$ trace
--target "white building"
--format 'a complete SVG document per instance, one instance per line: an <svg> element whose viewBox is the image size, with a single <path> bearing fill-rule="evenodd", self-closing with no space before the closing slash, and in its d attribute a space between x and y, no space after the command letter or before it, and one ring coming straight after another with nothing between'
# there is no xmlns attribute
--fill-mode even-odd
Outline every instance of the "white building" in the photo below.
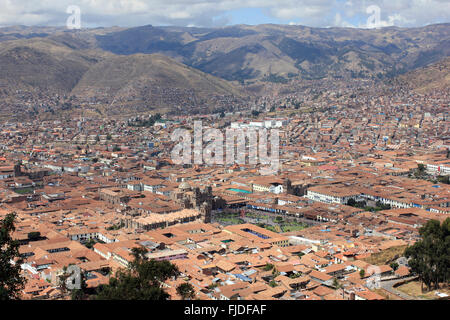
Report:
<svg viewBox="0 0 450 320"><path fill-rule="evenodd" d="M450 160L448 161L444 161L440 163L428 164L426 165L426 169L429 173L436 174L443 176L445 176L450 175Z"/></svg>

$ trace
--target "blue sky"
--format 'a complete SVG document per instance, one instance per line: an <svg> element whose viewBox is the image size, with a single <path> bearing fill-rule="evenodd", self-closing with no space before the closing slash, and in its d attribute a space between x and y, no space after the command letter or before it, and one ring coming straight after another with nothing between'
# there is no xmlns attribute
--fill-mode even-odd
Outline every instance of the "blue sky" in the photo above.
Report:
<svg viewBox="0 0 450 320"><path fill-rule="evenodd" d="M79 7L81 14L81 27L118 26L130 27L144 25L166 25L212 27L218 27L236 24L297 24L315 27L374 27L374 21L376 26L383 27L387 26L414 27L436 23L449 22L450 12L450 0L44 0L0 0L0 26L15 25L65 25L70 14L66 9L72 5ZM374 16L373 7L377 10L377 17ZM372 24L367 22L372 16Z"/></svg>

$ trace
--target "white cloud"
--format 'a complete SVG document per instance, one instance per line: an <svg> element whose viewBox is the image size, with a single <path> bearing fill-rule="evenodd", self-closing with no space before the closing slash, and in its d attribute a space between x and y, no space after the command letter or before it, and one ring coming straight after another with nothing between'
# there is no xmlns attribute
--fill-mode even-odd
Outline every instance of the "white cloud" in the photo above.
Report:
<svg viewBox="0 0 450 320"><path fill-rule="evenodd" d="M450 15L450 0L363 0L359 1L349 0L0 0L0 25L63 25L68 17L66 10L69 5L76 5L81 8L82 16L82 26L110 26L114 25L133 26L150 24L157 25L180 25L213 26L227 23L226 19L221 18L230 11L248 8L258 8L262 9L274 18L284 22L313 26L353 26L358 19L358 26L364 27L368 16L365 9L371 5L378 5L381 10L381 26L419 26L432 23L447 22Z"/></svg>
<svg viewBox="0 0 450 320"><path fill-rule="evenodd" d="M351 28L355 27L354 25L342 19L342 17L340 13L336 13L334 21L334 26L339 27L346 27Z"/></svg>

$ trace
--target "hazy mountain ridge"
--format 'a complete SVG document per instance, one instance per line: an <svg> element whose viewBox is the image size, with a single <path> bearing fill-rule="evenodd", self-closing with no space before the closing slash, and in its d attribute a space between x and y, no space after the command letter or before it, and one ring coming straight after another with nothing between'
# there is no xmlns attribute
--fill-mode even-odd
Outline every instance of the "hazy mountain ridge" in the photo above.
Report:
<svg viewBox="0 0 450 320"><path fill-rule="evenodd" d="M103 60L88 70L71 93L81 99L99 98L106 103L116 102L122 104L132 101L134 105L140 105L140 107L161 108L181 108L191 106L201 106L205 107L219 103L221 97L239 97L243 95L241 91L226 81L212 76L177 62L165 56L158 54L138 54L126 56L112 56Z"/></svg>
<svg viewBox="0 0 450 320"><path fill-rule="evenodd" d="M179 61L204 71L229 80L249 80L260 79L271 74L285 77L296 73L304 78L338 77L347 75L354 77L372 77L399 74L435 62L450 54L450 24L441 24L421 28L405 29L392 27L378 30L369 30L345 28L313 28L298 26L263 25L259 26L235 26L218 29L164 28L148 26L128 29L96 37L98 46L102 49L118 54L153 53L161 53L175 58Z"/></svg>
<svg viewBox="0 0 450 320"><path fill-rule="evenodd" d="M0 44L0 64L1 68L0 79L4 87L9 87L15 89L37 88L43 90L59 93L66 93L71 91L89 68L98 61L95 56L82 51L77 51L60 44L49 39L35 39L11 41L4 42Z"/></svg>
<svg viewBox="0 0 450 320"><path fill-rule="evenodd" d="M118 55L97 49L92 44L90 35L62 32L43 38L38 37L0 42L0 102L7 102L17 105L24 100L29 102L43 100L45 105L46 97L54 97L64 105L66 100L72 97L86 105L94 105L94 109L109 113L121 112L128 108L137 112L158 109L165 109L170 112L176 109L193 112L214 107L226 109L234 102L240 100L244 95L241 89L226 81L182 64L166 56L155 54ZM2 110L13 110L18 107L3 105ZM71 102L64 108L71 108Z"/></svg>
<svg viewBox="0 0 450 320"><path fill-rule="evenodd" d="M436 89L444 89L450 87L450 56L438 62L431 64L427 66L417 69L399 77L398 80L400 83L420 93L427 93Z"/></svg>
<svg viewBox="0 0 450 320"><path fill-rule="evenodd" d="M401 74L440 60L450 55L450 24L438 24L419 28L401 28L393 27L377 29L331 28L313 28L301 26L271 25L248 26L242 25L220 28L161 27L147 26L132 28L105 28L74 30L70 31L63 28L41 27L12 27L0 29L0 45L2 38L16 40L22 37L37 39L49 38L75 50L101 50L119 55L146 54L161 53L182 63L227 80L259 80L273 74L287 78L297 76L305 78L342 77L346 76L367 78Z"/></svg>
<svg viewBox="0 0 450 320"><path fill-rule="evenodd" d="M144 108L178 108L185 111L195 108L207 108L211 106L226 106L236 99L245 99L250 95L238 86L237 82L256 83L260 81L285 83L292 79L317 79L380 78L418 71L412 78L421 79L420 74L430 73L426 67L450 56L450 24L440 24L420 28L406 29L393 27L374 30L343 28L312 28L300 26L270 25L249 26L243 25L221 28L153 27L122 28L118 27L75 30L67 30L61 27L16 27L0 28L0 99L8 98L8 93L19 90L77 97L89 103L97 99L106 108L133 106L137 110ZM417 84L410 83L411 87L426 90L426 80L417 80ZM443 65L444 72L448 72L448 62ZM438 83L446 77L431 79Z"/></svg>

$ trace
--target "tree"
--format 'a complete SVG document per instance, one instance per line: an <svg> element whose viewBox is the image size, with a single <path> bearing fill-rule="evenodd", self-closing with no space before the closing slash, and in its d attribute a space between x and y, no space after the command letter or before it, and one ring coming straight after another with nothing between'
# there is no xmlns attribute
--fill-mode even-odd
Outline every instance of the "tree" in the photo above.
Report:
<svg viewBox="0 0 450 320"><path fill-rule="evenodd" d="M68 270L67 266L63 266L62 270L63 272L58 277L59 282L59 286L63 294L67 294L69 291L69 289L67 285L68 279L71 275L71 274L66 271ZM73 265L74 264L70 264L69 266Z"/></svg>
<svg viewBox="0 0 450 320"><path fill-rule="evenodd" d="M360 278L364 278L365 274L365 270L363 269L361 269L359 273L360 277Z"/></svg>
<svg viewBox="0 0 450 320"><path fill-rule="evenodd" d="M272 271L273 278L275 278L279 276L280 274L280 272L274 267Z"/></svg>
<svg viewBox="0 0 450 320"><path fill-rule="evenodd" d="M19 252L19 242L13 239L11 234L15 231L14 221L16 217L15 213L9 213L4 219L0 221L0 300L14 300L19 299L21 290L25 284L25 279L21 274L21 265L23 261Z"/></svg>
<svg viewBox="0 0 450 320"><path fill-rule="evenodd" d="M437 179L438 182L446 184L450 184L450 176L438 176Z"/></svg>
<svg viewBox="0 0 450 320"><path fill-rule="evenodd" d="M418 167L418 169L419 173L423 173L425 172L425 168L424 164L420 164L419 162Z"/></svg>
<svg viewBox="0 0 450 320"><path fill-rule="evenodd" d="M86 279L86 273L80 269L79 288L70 288L68 285L68 280L73 274L72 272L68 272L67 266L63 266L63 273L59 277L59 286L62 291L64 295L70 295L71 300L88 300L89 296L88 291ZM68 265L70 266L74 264Z"/></svg>
<svg viewBox="0 0 450 320"><path fill-rule="evenodd" d="M161 120L162 118L161 114L157 113L151 118L155 121L155 122Z"/></svg>
<svg viewBox="0 0 450 320"><path fill-rule="evenodd" d="M136 266L146 259L147 249L146 249L142 247L135 247L131 249L132 254L134 258L134 260L131 265L132 268Z"/></svg>
<svg viewBox="0 0 450 320"><path fill-rule="evenodd" d="M394 271L398 269L399 265L397 262L392 262L390 265L390 266Z"/></svg>
<svg viewBox="0 0 450 320"><path fill-rule="evenodd" d="M59 281L59 285L64 295L70 294L71 300L84 300L88 299L86 277L85 271L80 270L80 279L79 288L70 288L68 285L68 281L69 277L71 277L73 273L69 272L67 266L64 266L62 274L58 276Z"/></svg>
<svg viewBox="0 0 450 320"><path fill-rule="evenodd" d="M116 225L116 224L113 225L106 228L106 229L110 231L113 230L118 230L124 227L125 226L124 222L120 222L120 223ZM141 195L144 197L145 197L145 195Z"/></svg>
<svg viewBox="0 0 450 320"><path fill-rule="evenodd" d="M91 239L90 239L85 243L84 244L87 248L92 249L96 242L92 237Z"/></svg>
<svg viewBox="0 0 450 320"><path fill-rule="evenodd" d="M195 292L193 286L189 283L183 283L178 286L176 290L179 295L184 299L182 300L190 300L195 298Z"/></svg>
<svg viewBox="0 0 450 320"><path fill-rule="evenodd" d="M263 267L264 272L265 271L269 271L273 269L274 269L274 265L269 263L267 264Z"/></svg>
<svg viewBox="0 0 450 320"><path fill-rule="evenodd" d="M376 207L377 211L382 210L389 210L391 209L391 205L387 204L383 204L381 201L377 201L376 203L377 209Z"/></svg>
<svg viewBox="0 0 450 320"><path fill-rule="evenodd" d="M170 297L161 286L161 283L172 277L178 276L179 272L176 266L167 261L147 260L146 255L147 250L144 248L135 248L131 251L134 258L127 269L117 271L115 277L110 278L109 284L100 286L96 298L100 300L166 300Z"/></svg>
<svg viewBox="0 0 450 320"><path fill-rule="evenodd" d="M333 286L335 289L339 289L343 287L342 284L340 284L337 278L333 278Z"/></svg>
<svg viewBox="0 0 450 320"><path fill-rule="evenodd" d="M214 283L210 284L207 288L207 289L212 290L216 288L217 286L218 288L218 284L217 283Z"/></svg>
<svg viewBox="0 0 450 320"><path fill-rule="evenodd" d="M429 220L426 225L419 229L419 233L423 237L413 245L409 247L405 250L405 256L409 259L408 263L413 273L417 274L422 284L422 291L424 283L429 290L438 289L441 282L448 284L450 277L450 218L448 218L441 224L436 220Z"/></svg>
<svg viewBox="0 0 450 320"><path fill-rule="evenodd" d="M81 279L81 287L78 289L73 289L71 292L71 299L74 300L84 300L88 299L87 289L86 276L85 272L83 270L80 275Z"/></svg>

